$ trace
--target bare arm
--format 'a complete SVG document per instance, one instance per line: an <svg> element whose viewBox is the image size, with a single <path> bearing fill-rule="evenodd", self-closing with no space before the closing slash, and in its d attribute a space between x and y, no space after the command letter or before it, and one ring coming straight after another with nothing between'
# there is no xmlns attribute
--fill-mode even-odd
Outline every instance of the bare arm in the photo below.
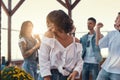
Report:
<svg viewBox="0 0 120 80"><path fill-rule="evenodd" d="M36 40L38 40L41 44L41 40L39 34L35 34L34 36Z"/></svg>
<svg viewBox="0 0 120 80"><path fill-rule="evenodd" d="M27 45L23 40L21 43L20 41L19 47L20 45L20 49L22 53L22 55L25 59L26 58L33 54L34 52L35 50L36 52L36 48L37 50L40 45L39 41L38 43L37 41L36 45L31 48L32 49L26 50Z"/></svg>
<svg viewBox="0 0 120 80"><path fill-rule="evenodd" d="M102 23L98 23L96 27L96 45L98 45L99 41L103 36L100 31L100 28L104 27L103 26L103 24Z"/></svg>
<svg viewBox="0 0 120 80"><path fill-rule="evenodd" d="M32 48L38 49L39 48L41 44L41 40L39 35L37 34L35 35L34 36L34 37L37 42L35 46Z"/></svg>
<svg viewBox="0 0 120 80"><path fill-rule="evenodd" d="M46 76L45 75L44 80L51 80L50 77L51 76Z"/></svg>

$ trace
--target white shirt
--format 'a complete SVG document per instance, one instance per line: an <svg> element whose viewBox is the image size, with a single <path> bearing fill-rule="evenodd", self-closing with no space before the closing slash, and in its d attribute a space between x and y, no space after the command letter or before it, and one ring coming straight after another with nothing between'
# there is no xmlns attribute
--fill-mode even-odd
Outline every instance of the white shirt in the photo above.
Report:
<svg viewBox="0 0 120 80"><path fill-rule="evenodd" d="M39 55L40 69L40 73L42 77L46 76L51 75L51 74L50 70L53 69L58 69L58 71L64 75L67 75L68 77L68 74L64 73L62 69L64 69L61 67L65 67L71 71L73 70L74 71L78 71L79 75L77 76L79 79L80 75L82 69L83 61L81 57L82 51L82 47L80 43L76 43L75 41L65 48L54 38L50 38L44 37L42 41L41 46L39 51Z"/></svg>
<svg viewBox="0 0 120 80"><path fill-rule="evenodd" d="M104 37L99 41L99 44L100 48L108 48L109 52L109 54L105 62L103 63L102 68L106 70L108 72L113 73L120 74L120 32L118 31L112 31L110 32Z"/></svg>
<svg viewBox="0 0 120 80"><path fill-rule="evenodd" d="M92 37L95 35L91 34L93 35L88 35L88 39L89 43L86 43L90 46L86 47L86 54L84 58L84 63L99 64L96 59L95 54L94 56L95 52L94 54L92 47L93 49L92 44Z"/></svg>

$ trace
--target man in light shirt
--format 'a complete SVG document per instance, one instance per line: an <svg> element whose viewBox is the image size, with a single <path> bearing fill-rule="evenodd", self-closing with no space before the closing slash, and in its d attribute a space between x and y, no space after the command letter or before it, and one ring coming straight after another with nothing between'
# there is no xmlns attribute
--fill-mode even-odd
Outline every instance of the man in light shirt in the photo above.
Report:
<svg viewBox="0 0 120 80"><path fill-rule="evenodd" d="M103 26L98 26L96 29L96 34L97 36L96 40L97 38L97 43L100 47L101 48L108 48L109 52L109 54L107 58L103 64L102 63L102 68L98 75L97 80L120 80L120 12L119 12L116 18L114 27L115 27L116 30L109 32L106 36L101 39L100 38L100 28Z"/></svg>

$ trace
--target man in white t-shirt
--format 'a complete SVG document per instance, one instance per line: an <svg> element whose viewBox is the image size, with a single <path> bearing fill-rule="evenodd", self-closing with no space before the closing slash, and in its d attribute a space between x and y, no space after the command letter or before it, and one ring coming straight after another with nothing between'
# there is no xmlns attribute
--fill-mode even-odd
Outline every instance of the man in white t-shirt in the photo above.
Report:
<svg viewBox="0 0 120 80"><path fill-rule="evenodd" d="M82 57L84 61L82 73L82 80L89 80L89 76L91 73L92 77L92 80L96 80L97 76L99 72L100 66L99 65L102 59L102 57L100 53L100 49L99 46L96 45L96 33L94 29L94 28L96 24L96 19L92 17L90 17L89 19L88 17L88 22L87 23L89 32L80 38L80 42L82 45L83 46Z"/></svg>

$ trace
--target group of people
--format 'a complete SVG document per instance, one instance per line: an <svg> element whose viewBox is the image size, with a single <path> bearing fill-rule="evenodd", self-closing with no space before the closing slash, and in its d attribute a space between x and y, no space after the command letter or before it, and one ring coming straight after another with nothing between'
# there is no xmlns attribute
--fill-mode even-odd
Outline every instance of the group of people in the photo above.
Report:
<svg viewBox="0 0 120 80"><path fill-rule="evenodd" d="M88 18L87 24L89 32L81 37L80 39L76 38L74 32L76 28L74 27L73 20L62 10L54 10L49 13L46 18L47 28L48 26L48 30L49 31L45 32L44 36L41 41L39 35L32 35L32 33L33 25L31 21L24 21L21 27L19 45L22 55L24 59L24 62L22 66L24 70L30 74L35 80L76 80L80 78L80 75L82 75L82 80L89 80L89 76L91 75L92 76L92 80L119 80L120 78L120 14L119 12L115 21L115 25L114 26L116 30L109 32L105 37L101 34L100 30L103 26L103 24L101 23L96 24L96 19L92 17ZM100 63L102 60L101 52L101 48L108 48L109 52L109 54L107 58L103 64L102 63L102 68L100 71ZM40 71L39 76L37 73L37 64L39 64ZM38 56L39 60L37 62L37 58Z"/></svg>

